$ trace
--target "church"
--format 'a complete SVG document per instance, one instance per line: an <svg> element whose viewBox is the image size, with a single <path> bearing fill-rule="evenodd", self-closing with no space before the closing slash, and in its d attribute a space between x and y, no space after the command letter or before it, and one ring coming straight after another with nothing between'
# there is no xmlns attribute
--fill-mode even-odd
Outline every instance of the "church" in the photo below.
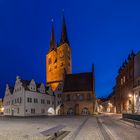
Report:
<svg viewBox="0 0 140 140"><path fill-rule="evenodd" d="M54 92L56 89L60 89L61 93L61 101L60 114L63 115L86 115L93 114L95 111L95 100L96 102L95 93L95 81L94 70L94 66L92 66L92 71L90 72L79 73L73 74L72 71L72 49L69 42L67 32L65 17L63 16L62 24L62 28L60 40L59 44L57 46L56 43L54 30L54 26L52 22L52 28L50 44L49 50L47 54L46 55L46 80L47 86L51 86Z"/></svg>
<svg viewBox="0 0 140 140"><path fill-rule="evenodd" d="M4 115L11 116L25 116L60 115L89 115L94 114L96 109L95 106L96 102L95 91L95 83L94 68L93 64L91 72L77 73L72 74L72 49L69 42L67 32L66 23L63 15L62 28L61 35L59 44L57 46L56 44L53 21L52 23L52 27L50 43L49 49L46 55L46 84L42 83L36 83L34 79L30 80L25 80L18 76L16 77L15 84L12 86L7 84L6 86L4 100Z"/></svg>

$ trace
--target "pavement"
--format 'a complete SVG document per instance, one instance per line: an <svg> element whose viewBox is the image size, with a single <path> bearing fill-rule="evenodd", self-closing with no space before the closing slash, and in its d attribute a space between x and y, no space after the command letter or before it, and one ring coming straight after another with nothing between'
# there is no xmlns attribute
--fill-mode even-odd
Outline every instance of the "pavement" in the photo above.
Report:
<svg viewBox="0 0 140 140"><path fill-rule="evenodd" d="M58 125L63 125L65 126L63 130L63 131L70 132L62 139L65 140L140 140L140 128L135 128L133 124L133 123L128 122L121 119L121 115L105 113L97 116L66 116L46 117L30 117L26 118L10 117L0 117L0 140L46 140L49 138L45 136L40 133L49 129L54 128Z"/></svg>
<svg viewBox="0 0 140 140"><path fill-rule="evenodd" d="M111 139L116 140L140 140L140 130L139 128L135 128L133 123L128 122L124 120L122 120L121 115L113 114L103 114L99 116L100 120L104 127L104 128L108 133Z"/></svg>

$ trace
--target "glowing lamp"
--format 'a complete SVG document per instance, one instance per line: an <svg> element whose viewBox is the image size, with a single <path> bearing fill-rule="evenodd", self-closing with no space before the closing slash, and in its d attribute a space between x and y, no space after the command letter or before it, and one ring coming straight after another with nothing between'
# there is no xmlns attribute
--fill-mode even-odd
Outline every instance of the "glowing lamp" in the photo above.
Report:
<svg viewBox="0 0 140 140"><path fill-rule="evenodd" d="M129 94L128 97L131 98L132 96L132 94Z"/></svg>

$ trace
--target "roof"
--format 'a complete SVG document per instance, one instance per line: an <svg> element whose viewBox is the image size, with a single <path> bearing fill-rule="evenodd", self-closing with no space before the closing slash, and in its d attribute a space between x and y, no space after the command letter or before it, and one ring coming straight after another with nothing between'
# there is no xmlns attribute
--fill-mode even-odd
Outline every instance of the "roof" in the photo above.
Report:
<svg viewBox="0 0 140 140"><path fill-rule="evenodd" d="M92 72L89 72L85 73L71 74L67 74L65 77L64 81L64 85L63 92L67 92L82 91L93 91L93 76Z"/></svg>
<svg viewBox="0 0 140 140"><path fill-rule="evenodd" d="M12 95L14 88L14 87L9 87L10 92Z"/></svg>
<svg viewBox="0 0 140 140"><path fill-rule="evenodd" d="M29 90L28 85L29 85L31 81L29 80L25 80L21 79L22 84L25 89L25 90Z"/></svg>

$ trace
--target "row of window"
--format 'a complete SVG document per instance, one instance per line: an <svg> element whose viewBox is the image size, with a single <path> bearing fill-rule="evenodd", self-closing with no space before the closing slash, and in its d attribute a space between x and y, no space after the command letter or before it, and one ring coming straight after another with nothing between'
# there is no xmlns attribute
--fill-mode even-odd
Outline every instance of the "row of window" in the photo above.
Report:
<svg viewBox="0 0 140 140"><path fill-rule="evenodd" d="M122 79L121 77L121 85L125 84L125 79L126 81L125 75Z"/></svg>
<svg viewBox="0 0 140 140"><path fill-rule="evenodd" d="M9 108L10 109L5 109L5 113L11 114L11 112L13 116L14 114L15 113L19 114L20 113L20 109L18 107L16 110L12 110ZM31 110L27 110L26 108L26 112L28 112L28 111L32 113L30 114L35 114L35 108L31 108ZM41 113L44 114L45 113L45 109L41 109Z"/></svg>
<svg viewBox="0 0 140 140"><path fill-rule="evenodd" d="M86 96L80 94L79 96L79 94L75 95L69 95L71 94L66 95L65 100L68 101L73 101L77 100L81 101L86 100L90 100L91 98L91 96L89 92Z"/></svg>
<svg viewBox="0 0 140 140"><path fill-rule="evenodd" d="M15 89L14 88L14 92L17 92L22 90L22 88L20 87Z"/></svg>
<svg viewBox="0 0 140 140"><path fill-rule="evenodd" d="M22 103L22 98L20 97L17 98L12 100L11 102L9 101L6 102L5 105L12 105L20 103ZM38 99L36 98L33 99L29 97L28 96L27 101L29 103L33 103L31 102L35 103L38 103ZM41 104L45 104L45 99L41 99ZM47 104L51 104L51 101L50 100L46 100L46 101ZM53 100L52 102L52 106L54 104ZM59 105L59 102L58 103Z"/></svg>
<svg viewBox="0 0 140 140"><path fill-rule="evenodd" d="M31 114L35 114L36 113L35 108L32 108L31 110ZM44 114L45 113L45 109L41 109L41 113ZM25 111L28 112L28 110Z"/></svg>
<svg viewBox="0 0 140 140"><path fill-rule="evenodd" d="M28 103L33 103L31 102L38 103L38 99L37 98L31 99L33 98L28 97L27 100ZM45 104L45 99L42 99L40 100L41 104ZM46 100L47 105L48 104L51 104L50 100ZM54 104L53 100L52 103L53 104Z"/></svg>
<svg viewBox="0 0 140 140"><path fill-rule="evenodd" d="M120 80L121 85L125 84L126 80L129 80L127 79L132 78L133 74L133 73L132 69L129 73L127 72L125 76L123 76Z"/></svg>
<svg viewBox="0 0 140 140"><path fill-rule="evenodd" d="M18 92L22 90L22 87L21 87L14 89L14 92ZM30 90L32 91L36 91L36 87L34 86L30 86ZM41 90L39 91L43 93L46 91L43 89Z"/></svg>
<svg viewBox="0 0 140 140"><path fill-rule="evenodd" d="M17 98L12 100L11 102L9 101L6 102L5 105L11 105L9 104L13 105L18 103L22 103L22 98L20 97Z"/></svg>

